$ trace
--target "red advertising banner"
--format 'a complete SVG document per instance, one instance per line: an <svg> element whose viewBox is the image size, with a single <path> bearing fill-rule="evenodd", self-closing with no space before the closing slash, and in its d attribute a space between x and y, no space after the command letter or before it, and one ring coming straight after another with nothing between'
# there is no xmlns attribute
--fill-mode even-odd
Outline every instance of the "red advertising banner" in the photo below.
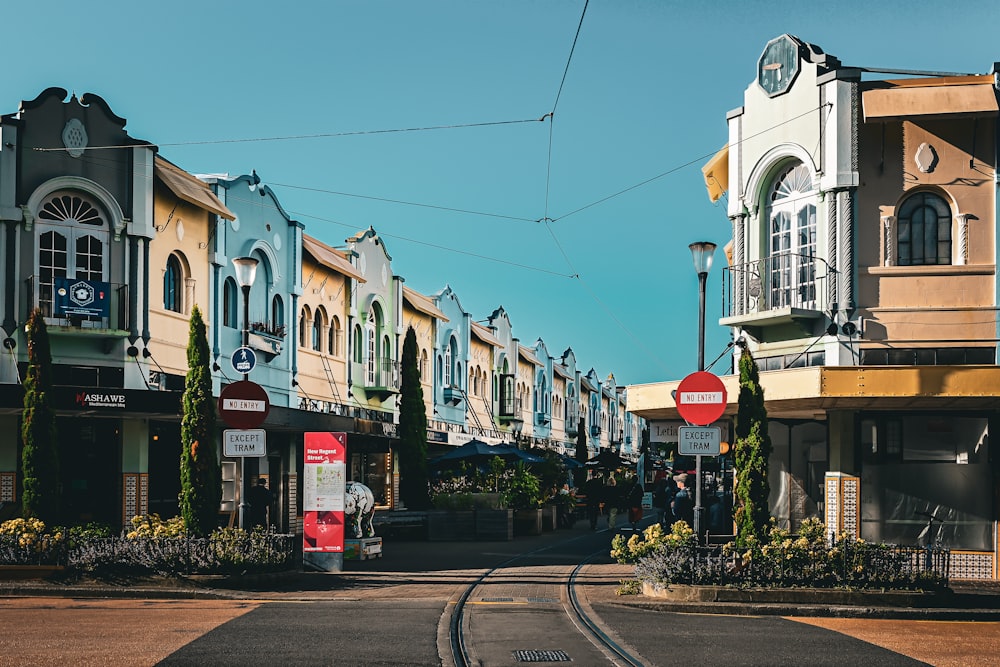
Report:
<svg viewBox="0 0 1000 667"><path fill-rule="evenodd" d="M304 537L303 552L343 553L344 548L344 515L346 476L346 433L322 432L306 432L304 440L303 502Z"/></svg>

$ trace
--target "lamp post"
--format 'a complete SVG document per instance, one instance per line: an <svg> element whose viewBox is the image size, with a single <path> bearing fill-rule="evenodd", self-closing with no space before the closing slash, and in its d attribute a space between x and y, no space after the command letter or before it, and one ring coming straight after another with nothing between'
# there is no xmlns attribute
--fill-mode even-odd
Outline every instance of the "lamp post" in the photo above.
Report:
<svg viewBox="0 0 1000 667"><path fill-rule="evenodd" d="M251 287L255 279L256 270L258 265L258 259L251 257L237 257L232 260L235 268L237 282L241 289L243 297L243 319L242 344L245 348L249 343L249 298ZM245 456L241 456L240 461L240 479L239 528L243 530L244 524L246 501L245 476ZM243 373L243 380L248 381L249 373Z"/></svg>
<svg viewBox="0 0 1000 667"><path fill-rule="evenodd" d="M689 244L699 282L699 317L697 371L704 371L705 319L706 284L709 271L710 271L716 244L711 242L702 241ZM702 540L703 508L702 504L701 455L696 455L695 503L693 520L694 524L693 528L699 542Z"/></svg>

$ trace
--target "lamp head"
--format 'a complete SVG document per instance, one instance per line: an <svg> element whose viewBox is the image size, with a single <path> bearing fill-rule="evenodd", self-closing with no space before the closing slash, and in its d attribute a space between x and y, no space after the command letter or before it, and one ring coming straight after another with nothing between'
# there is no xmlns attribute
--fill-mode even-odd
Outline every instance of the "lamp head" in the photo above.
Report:
<svg viewBox="0 0 1000 667"><path fill-rule="evenodd" d="M689 244L696 272L699 275L708 273L711 268L714 252L718 246L715 243L704 241Z"/></svg>
<svg viewBox="0 0 1000 667"><path fill-rule="evenodd" d="M237 257L232 260L235 268L237 284L241 287L248 287L252 285L255 279L256 270L258 265L258 259L251 257Z"/></svg>

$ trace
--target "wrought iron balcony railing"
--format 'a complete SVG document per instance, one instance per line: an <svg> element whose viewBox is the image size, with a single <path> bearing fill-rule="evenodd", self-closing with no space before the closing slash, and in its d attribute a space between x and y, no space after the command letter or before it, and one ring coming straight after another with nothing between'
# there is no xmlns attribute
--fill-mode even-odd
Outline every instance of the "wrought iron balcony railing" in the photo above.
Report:
<svg viewBox="0 0 1000 667"><path fill-rule="evenodd" d="M831 292L836 286L836 273L825 260L817 256L794 253L781 253L742 264L723 267L723 287L724 293L723 318L761 313L786 308L817 311L827 311L832 300Z"/></svg>

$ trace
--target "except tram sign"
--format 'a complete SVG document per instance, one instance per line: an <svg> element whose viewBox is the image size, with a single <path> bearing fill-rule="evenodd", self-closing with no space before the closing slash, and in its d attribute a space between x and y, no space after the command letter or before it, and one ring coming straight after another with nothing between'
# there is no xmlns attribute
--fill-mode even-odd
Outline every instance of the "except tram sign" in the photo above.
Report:
<svg viewBox="0 0 1000 667"><path fill-rule="evenodd" d="M681 417L691 424L699 426L705 426L719 419L725 411L727 399L727 392L721 380L714 374L703 371L698 371L687 376L681 381L676 391L676 407Z"/></svg>
<svg viewBox="0 0 1000 667"><path fill-rule="evenodd" d="M266 391L259 385L250 381L238 381L223 388L218 401L219 412L226 424L235 429L253 429L259 426L265 421L270 409L270 405Z"/></svg>

